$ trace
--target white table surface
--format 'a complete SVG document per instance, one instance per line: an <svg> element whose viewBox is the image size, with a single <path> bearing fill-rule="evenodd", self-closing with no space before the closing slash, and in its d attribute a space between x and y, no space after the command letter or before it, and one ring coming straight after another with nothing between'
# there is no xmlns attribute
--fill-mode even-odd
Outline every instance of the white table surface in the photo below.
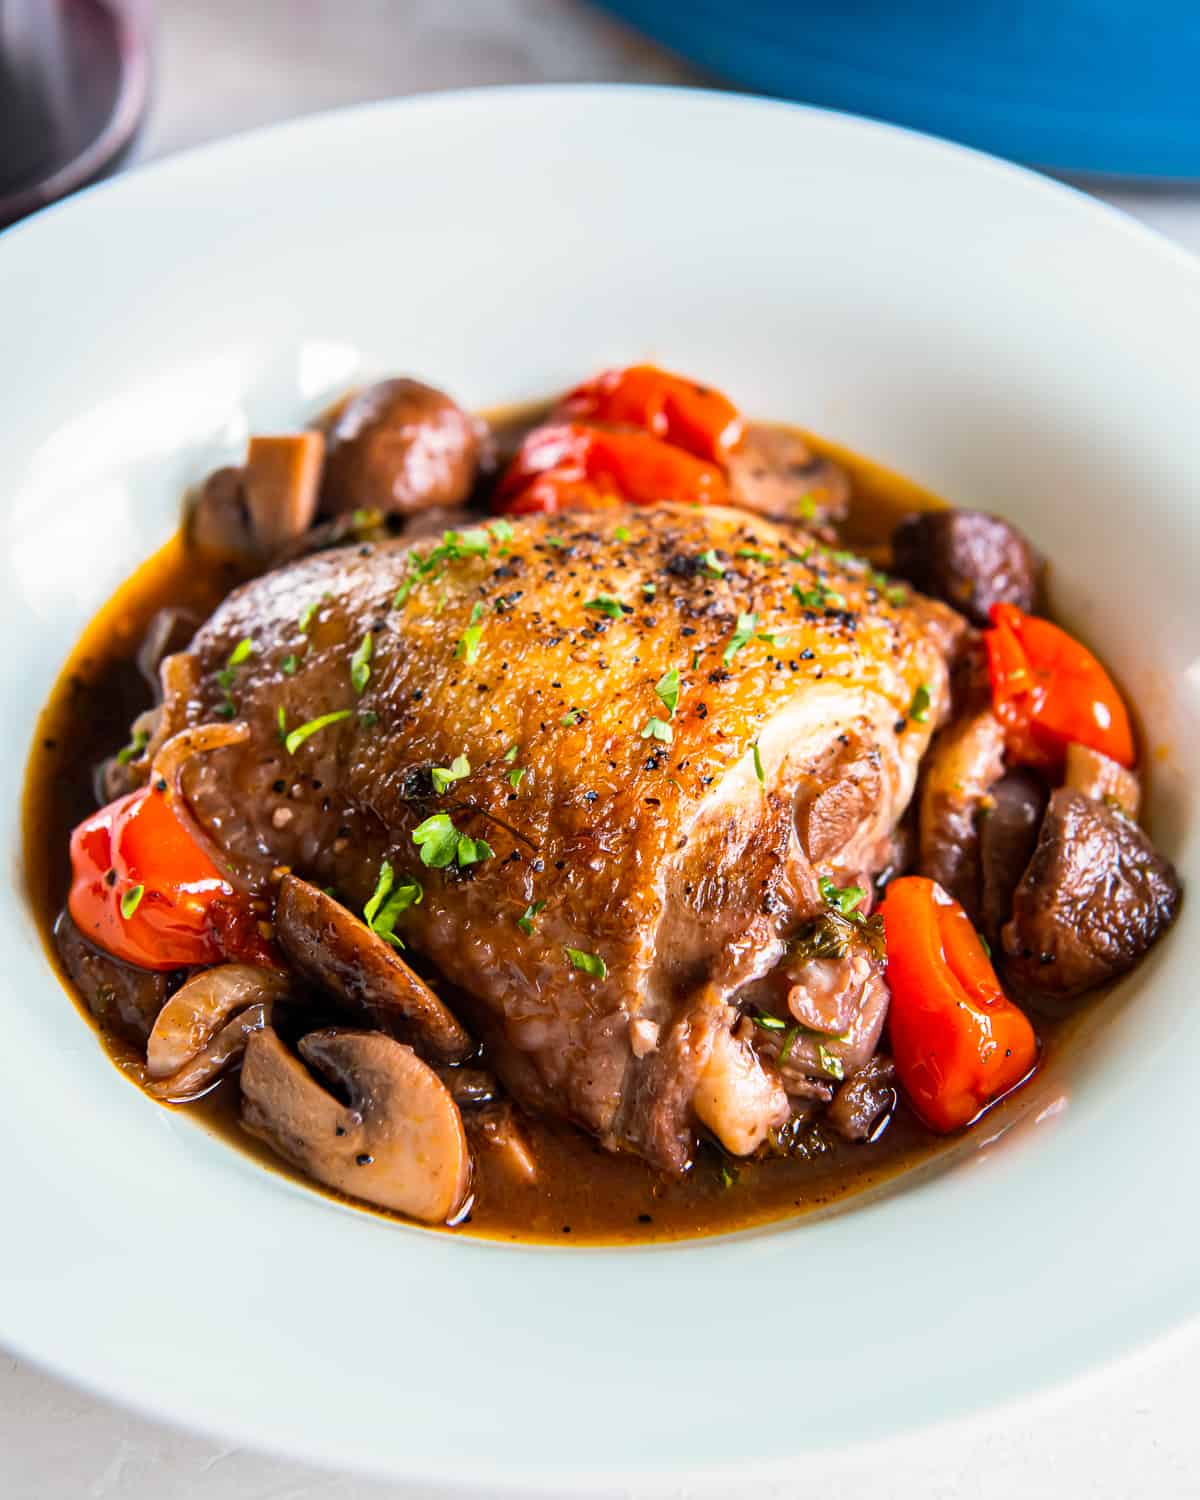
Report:
<svg viewBox="0 0 1200 1500"><path fill-rule="evenodd" d="M391 95L490 83L583 80L709 83L675 59L573 0L162 0L158 6L160 51L156 102L134 159L147 160L217 136L313 110ZM781 1500L819 1493L823 1500L920 1496L922 1500L1121 1500L1200 1496L1200 1330L1192 1331L1048 1400L1004 1412L967 1426L798 1466L796 1480L742 1491ZM0 1352L0 1500L398 1500L412 1491L335 1474L170 1429L70 1387ZM1104 186L1099 195L1200 253L1200 190ZM718 1492L693 1484L672 1491L682 1500Z"/></svg>

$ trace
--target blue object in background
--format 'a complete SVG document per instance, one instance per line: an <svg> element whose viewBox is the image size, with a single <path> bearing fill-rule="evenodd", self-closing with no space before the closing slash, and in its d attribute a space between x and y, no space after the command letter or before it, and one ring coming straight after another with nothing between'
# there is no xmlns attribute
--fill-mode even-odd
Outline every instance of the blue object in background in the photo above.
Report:
<svg viewBox="0 0 1200 1500"><path fill-rule="evenodd" d="M863 0L601 0L606 9L716 75L762 92L889 120L1036 165L1067 171L1174 179L1200 179L1200 0Z"/></svg>

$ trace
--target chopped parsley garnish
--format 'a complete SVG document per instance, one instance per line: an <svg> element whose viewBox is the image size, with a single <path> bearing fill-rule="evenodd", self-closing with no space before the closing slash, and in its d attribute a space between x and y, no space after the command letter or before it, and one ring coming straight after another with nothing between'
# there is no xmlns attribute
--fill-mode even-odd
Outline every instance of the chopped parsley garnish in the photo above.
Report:
<svg viewBox="0 0 1200 1500"><path fill-rule="evenodd" d="M294 755L299 747L309 738L321 730L351 717L353 712L349 708L320 716L303 724L286 735L284 743L288 754ZM280 712L280 729L284 729L284 716L282 706Z"/></svg>
<svg viewBox="0 0 1200 1500"><path fill-rule="evenodd" d="M777 1064L781 1067L785 1064L790 1055L800 1031L799 1024L794 1024L789 1027L777 1057Z"/></svg>
<svg viewBox="0 0 1200 1500"><path fill-rule="evenodd" d="M505 763L511 764L516 761L519 751L519 747L514 743L504 753L502 758Z"/></svg>
<svg viewBox="0 0 1200 1500"><path fill-rule="evenodd" d="M384 861L381 866L375 890L363 909L364 920L370 930L398 948L405 946L393 929L397 917L410 907L419 904L423 898L423 889L419 881L409 876L403 877L399 883L395 883L393 869L389 861Z"/></svg>
<svg viewBox="0 0 1200 1500"><path fill-rule="evenodd" d="M804 924L788 943L791 957L806 961L818 958L844 957L856 939L862 939L872 957L881 962L886 957L886 944L882 913L878 912L866 919L858 909L868 894L859 886L836 887L828 877L821 876L818 883L820 895L829 910Z"/></svg>
<svg viewBox="0 0 1200 1500"><path fill-rule="evenodd" d="M573 708L567 711L561 718L559 722L562 727L570 727L578 723L581 717L581 711Z"/></svg>
<svg viewBox="0 0 1200 1500"><path fill-rule="evenodd" d="M450 562L470 557L487 555L493 537L482 527L462 532L448 530L443 533L442 541L423 557L411 552L408 557L409 575L400 585L393 599L393 608L400 608L405 604L415 588L426 580L439 578ZM507 535L495 530L497 540L506 540L512 535L510 526ZM501 524L494 521L493 530Z"/></svg>
<svg viewBox="0 0 1200 1500"><path fill-rule="evenodd" d="M843 888L836 887L828 877L822 875L819 879L820 895L827 905L844 917L851 919L856 916L858 908L866 896L866 891L854 885Z"/></svg>
<svg viewBox="0 0 1200 1500"><path fill-rule="evenodd" d="M652 582L646 582L641 586L643 595L648 599L655 597L657 590L656 584Z"/></svg>
<svg viewBox="0 0 1200 1500"><path fill-rule="evenodd" d="M803 607L817 609L831 608L840 609L846 606L846 599L840 592L830 589L823 583L819 581L808 590L798 584L792 585L792 592Z"/></svg>
<svg viewBox="0 0 1200 1500"><path fill-rule="evenodd" d="M546 546L556 549L563 549L568 545L563 539L556 536L546 536L543 540Z"/></svg>
<svg viewBox="0 0 1200 1500"><path fill-rule="evenodd" d="M225 668L217 672L216 679L224 694L224 702L218 707L217 712L221 717L231 719L236 715L236 705L232 695L232 690L236 669L248 659L255 649L251 638L245 637L237 643L227 659Z"/></svg>
<svg viewBox="0 0 1200 1500"><path fill-rule="evenodd" d="M773 1015L766 1013L758 1013L753 1018L754 1024L762 1029L772 1031L784 1031L787 1027L787 1022Z"/></svg>
<svg viewBox="0 0 1200 1500"><path fill-rule="evenodd" d="M730 664L735 654L752 639L757 629L758 621L757 613L738 614L735 632L723 654L723 660L726 667Z"/></svg>
<svg viewBox="0 0 1200 1500"><path fill-rule="evenodd" d="M817 1047L818 1057L822 1069L826 1075L840 1081L845 1077L844 1066L841 1058L829 1052L824 1045L819 1043Z"/></svg>
<svg viewBox="0 0 1200 1500"><path fill-rule="evenodd" d="M379 716L374 710L368 710L359 713L359 721L365 728L373 728L377 726L379 722Z"/></svg>
<svg viewBox="0 0 1200 1500"><path fill-rule="evenodd" d="M512 540L514 533L511 523L505 518L499 518L489 523L488 528L498 542L507 543Z"/></svg>
<svg viewBox="0 0 1200 1500"><path fill-rule="evenodd" d="M805 493L798 497L796 503L797 513L800 519L809 520L815 519L817 514L817 505L816 498L810 493Z"/></svg>
<svg viewBox="0 0 1200 1500"><path fill-rule="evenodd" d="M607 966L603 958L597 955L573 948L567 947L565 951L572 967L593 977L603 978L607 977Z"/></svg>
<svg viewBox="0 0 1200 1500"><path fill-rule="evenodd" d="M277 709L277 721L279 737L281 741L286 740L287 733L286 710L283 704L280 704Z"/></svg>
<svg viewBox="0 0 1200 1500"><path fill-rule="evenodd" d="M738 1173L736 1168L732 1169L724 1161L720 1167L719 1178L723 1189L727 1190L732 1188L736 1183L738 1179Z"/></svg>
<svg viewBox="0 0 1200 1500"><path fill-rule="evenodd" d="M361 696L365 690L371 674L370 662L373 656L374 643L372 633L368 630L351 659L350 672L352 684L356 695Z"/></svg>
<svg viewBox="0 0 1200 1500"><path fill-rule="evenodd" d="M301 635L307 635L313 620L320 606L320 600L315 600L305 607L298 620L298 630Z"/></svg>
<svg viewBox="0 0 1200 1500"><path fill-rule="evenodd" d="M693 653L691 669L694 672L698 670L701 657L701 651L697 648Z"/></svg>
<svg viewBox="0 0 1200 1500"><path fill-rule="evenodd" d="M283 674L289 676L294 675L298 668L299 662L297 657L294 653L288 655L281 664L281 670Z"/></svg>
<svg viewBox="0 0 1200 1500"><path fill-rule="evenodd" d="M494 851L485 841L474 839L457 831L448 813L437 813L427 818L413 830L412 841L419 849L422 863L431 868L445 868L456 862L461 868L492 856Z"/></svg>
<svg viewBox="0 0 1200 1500"><path fill-rule="evenodd" d="M660 679L656 685L655 690L656 694L667 709L670 716L674 717L679 700L680 688L680 671L676 668L670 668Z"/></svg>
<svg viewBox="0 0 1200 1500"><path fill-rule="evenodd" d="M528 905L522 916L517 919L517 926L528 935L532 935L534 920L537 916L546 906L546 900L538 900Z"/></svg>
<svg viewBox="0 0 1200 1500"><path fill-rule="evenodd" d="M613 619L621 619L625 613L632 613L632 607L624 604L613 596L606 594L601 594L584 602L584 608L601 612Z"/></svg>
<svg viewBox="0 0 1200 1500"><path fill-rule="evenodd" d="M919 724L927 722L931 705L931 692L928 683L921 683L916 688L909 710L908 717Z"/></svg>
<svg viewBox="0 0 1200 1500"><path fill-rule="evenodd" d="M506 778L514 791L518 790L522 780L526 774L526 768L521 767L517 767L506 773Z"/></svg>
<svg viewBox="0 0 1200 1500"><path fill-rule="evenodd" d="M621 542L627 542L630 538L629 528L622 524L614 529L613 535L615 539Z"/></svg>
<svg viewBox="0 0 1200 1500"><path fill-rule="evenodd" d="M451 784L465 778L471 774L471 767L468 757L464 754L458 754L449 767L433 767L430 772L435 792L441 796Z"/></svg>
<svg viewBox="0 0 1200 1500"><path fill-rule="evenodd" d="M737 551L736 557L755 561L765 564L769 564L774 561L773 555L765 551L749 547L743 547Z"/></svg>
<svg viewBox="0 0 1200 1500"><path fill-rule="evenodd" d="M908 603L909 597L909 591L904 586L895 585L887 588L885 594L887 601L895 607L899 607Z"/></svg>
<svg viewBox="0 0 1200 1500"><path fill-rule="evenodd" d="M724 577L725 569L721 562L715 549L710 548L699 555L698 560L707 576L714 578Z"/></svg>
<svg viewBox="0 0 1200 1500"><path fill-rule="evenodd" d="M131 919L141 903L146 889L142 883L138 883L123 893L120 902L120 912L123 919L127 921Z"/></svg>
<svg viewBox="0 0 1200 1500"><path fill-rule="evenodd" d="M640 731L641 738L645 739L652 738L664 743L671 743L673 736L673 731L669 723L655 716L650 716Z"/></svg>
<svg viewBox="0 0 1200 1500"><path fill-rule="evenodd" d="M480 623L484 607L477 601L473 606L468 625L459 639L455 649L455 657L463 660L469 665L478 657L483 627Z"/></svg>
<svg viewBox="0 0 1200 1500"><path fill-rule="evenodd" d="M121 749L117 755L117 764L123 766L142 755L149 741L149 733L144 729L136 729L129 744Z"/></svg>
<svg viewBox="0 0 1200 1500"><path fill-rule="evenodd" d="M765 786L765 775L760 753L759 745L756 740L752 747L754 768L758 781Z"/></svg>

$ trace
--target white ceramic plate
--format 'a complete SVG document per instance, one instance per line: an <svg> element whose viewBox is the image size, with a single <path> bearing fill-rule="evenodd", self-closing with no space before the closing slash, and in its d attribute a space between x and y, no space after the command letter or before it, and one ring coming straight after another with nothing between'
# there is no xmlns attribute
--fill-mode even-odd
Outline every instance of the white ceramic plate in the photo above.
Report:
<svg viewBox="0 0 1200 1500"><path fill-rule="evenodd" d="M879 458L954 500L1009 513L1052 557L1058 607L1104 651L1139 703L1156 760L1152 825L1193 882L1200 662L1196 352L1200 347L1200 273L1194 263L1113 213L1037 177L916 136L818 112L696 93L540 89L436 97L305 121L185 156L88 193L0 239L0 549L3 901L0 911L0 1137L5 1143L0 1340L74 1378L165 1417L320 1461L434 1483L520 1488L772 1470L809 1452L945 1420L1063 1381L1195 1315L1199 1301L1194 1165L1200 1145L1195 901L1172 936L1104 1008L1089 1041L1032 1087L1024 1126L892 1195L833 1217L715 1241L648 1250L518 1249L428 1234L349 1211L276 1178L138 1094L111 1067L50 974L21 891L17 807L32 719L78 630L116 583L170 531L180 489L257 426L293 422L362 373L415 371L478 405L545 393L606 362L649 356L720 383L750 412L799 420Z"/></svg>

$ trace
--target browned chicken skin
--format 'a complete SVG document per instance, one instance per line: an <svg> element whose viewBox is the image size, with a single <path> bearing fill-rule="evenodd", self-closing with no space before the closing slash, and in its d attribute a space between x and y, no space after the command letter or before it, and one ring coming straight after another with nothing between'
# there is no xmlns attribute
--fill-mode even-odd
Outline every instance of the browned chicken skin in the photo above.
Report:
<svg viewBox="0 0 1200 1500"><path fill-rule="evenodd" d="M424 886L396 929L466 995L464 1018L486 1037L497 1072L521 1103L568 1116L603 1139L677 1171L690 1161L698 1118L732 1149L753 1149L776 1118L812 1044L789 1056L787 1078L733 1026L798 925L824 909L818 875L842 885L880 869L948 690L943 643L954 634L942 605L889 603L864 568L812 545L803 534L733 510L664 507L531 519L450 544L440 562L397 543L341 549L295 562L236 591L164 671L165 706L156 744L183 727L232 717L250 727L247 741L192 758L181 779L197 822L231 876L264 893L277 866L290 866L361 911L384 859ZM469 844L445 870L423 867L412 831L436 813L491 853ZM870 1057L883 1020L882 985L863 975L859 1042ZM464 755L471 771L436 792L431 772ZM217 680L241 640L253 643L227 687ZM339 714L289 749L284 735ZM822 795L832 815L813 818Z"/></svg>

